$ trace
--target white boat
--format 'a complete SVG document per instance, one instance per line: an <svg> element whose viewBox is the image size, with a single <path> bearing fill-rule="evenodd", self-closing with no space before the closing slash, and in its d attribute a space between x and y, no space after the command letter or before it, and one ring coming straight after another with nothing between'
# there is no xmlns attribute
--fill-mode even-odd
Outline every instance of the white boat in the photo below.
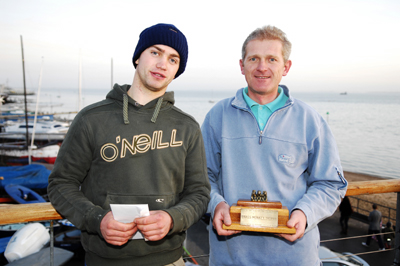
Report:
<svg viewBox="0 0 400 266"><path fill-rule="evenodd" d="M49 145L40 147L34 146L30 151L22 146L18 145L6 144L8 145L0 145L0 157L2 157L2 163L6 165L24 165L29 164L29 155L31 155L31 160L34 162L39 162L51 164L54 164L60 148L60 145L58 144Z"/></svg>
<svg viewBox="0 0 400 266"><path fill-rule="evenodd" d="M42 140L50 142L53 141L63 140L69 128L69 123L66 122L41 120L36 122L35 131L35 140L37 141ZM26 140L26 129L28 125L28 134L31 139L34 128L34 124L33 121L29 121L27 126L25 122L19 122L8 126L4 126L1 134L0 132L0 140Z"/></svg>
<svg viewBox="0 0 400 266"><path fill-rule="evenodd" d="M23 122L19 122L8 126L4 126L0 135L0 156L3 165L22 165L29 164L30 160L34 162L40 162L54 164L56 158L62 142L69 128L69 123L57 121L41 121L36 122L35 130L33 122L29 121L28 126L28 132L29 142L34 137L33 145L30 145L28 150L26 139L26 124ZM34 136L33 131L35 131Z"/></svg>

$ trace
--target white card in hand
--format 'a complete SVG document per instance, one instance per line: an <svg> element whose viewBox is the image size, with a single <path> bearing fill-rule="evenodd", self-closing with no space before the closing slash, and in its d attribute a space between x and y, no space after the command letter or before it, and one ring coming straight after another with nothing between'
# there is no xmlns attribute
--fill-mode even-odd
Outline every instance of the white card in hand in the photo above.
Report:
<svg viewBox="0 0 400 266"><path fill-rule="evenodd" d="M114 219L120 222L125 223L129 223L133 222L135 218L149 216L149 211L148 204L110 204L111 209ZM144 239L142 233L138 230L132 237L131 239Z"/></svg>

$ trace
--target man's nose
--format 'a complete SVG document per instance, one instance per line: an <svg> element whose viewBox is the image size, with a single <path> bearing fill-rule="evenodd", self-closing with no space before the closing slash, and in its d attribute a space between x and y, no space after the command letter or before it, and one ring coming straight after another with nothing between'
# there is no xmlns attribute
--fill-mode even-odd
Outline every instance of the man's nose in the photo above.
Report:
<svg viewBox="0 0 400 266"><path fill-rule="evenodd" d="M169 59L162 57L158 60L158 61L156 65L157 67L162 69L166 69L167 61Z"/></svg>
<svg viewBox="0 0 400 266"><path fill-rule="evenodd" d="M268 69L268 65L266 61L264 60L260 60L257 67L257 70L262 71L266 71Z"/></svg>

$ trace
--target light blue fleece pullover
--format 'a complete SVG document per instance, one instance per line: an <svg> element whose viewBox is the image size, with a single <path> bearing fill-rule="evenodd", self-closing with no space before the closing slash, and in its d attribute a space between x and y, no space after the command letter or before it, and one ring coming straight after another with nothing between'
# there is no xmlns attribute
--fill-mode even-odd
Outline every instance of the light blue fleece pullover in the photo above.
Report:
<svg viewBox="0 0 400 266"><path fill-rule="evenodd" d="M306 104L291 97L286 86L280 85L289 98L284 106L273 113L268 120L263 132L259 130L256 119L243 98L242 89L238 90L235 97L220 101L209 111L202 126L202 132L206 150L208 173L211 185L211 200L207 208L213 219L215 207L224 200L230 205L235 204L238 199L250 199L252 190L267 190L269 201L279 201L290 210L301 209L307 217L307 228L304 236L293 243L270 234L262 233L244 232L230 237L218 236L210 223L209 237L210 245L210 265L275 265L316 266L321 264L318 257L319 237L317 223L333 214L346 192L348 182L344 179L337 147L333 136L326 122L316 111Z"/></svg>

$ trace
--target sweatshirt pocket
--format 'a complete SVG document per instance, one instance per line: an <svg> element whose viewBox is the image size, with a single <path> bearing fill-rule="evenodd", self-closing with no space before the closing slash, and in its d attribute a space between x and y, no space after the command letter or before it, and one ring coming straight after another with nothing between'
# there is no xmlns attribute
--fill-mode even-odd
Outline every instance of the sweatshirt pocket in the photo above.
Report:
<svg viewBox="0 0 400 266"><path fill-rule="evenodd" d="M179 195L124 195L113 193L108 193L103 207L105 209L110 209L110 204L148 204L150 210L164 210L173 206L177 203L179 199Z"/></svg>

